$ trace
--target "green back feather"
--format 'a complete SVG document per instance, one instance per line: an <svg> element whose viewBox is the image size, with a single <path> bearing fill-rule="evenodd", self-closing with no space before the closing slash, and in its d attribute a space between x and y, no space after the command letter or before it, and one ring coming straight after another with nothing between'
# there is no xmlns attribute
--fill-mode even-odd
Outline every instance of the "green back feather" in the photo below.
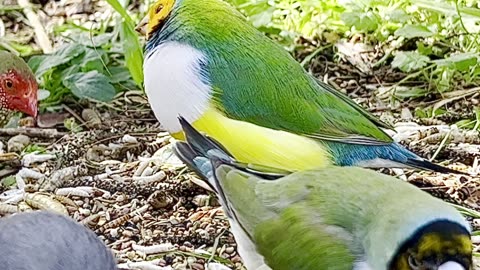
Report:
<svg viewBox="0 0 480 270"><path fill-rule="evenodd" d="M277 270L304 269L320 269L343 270L351 270L356 259L349 245L352 241L347 237L346 239L331 233L330 227L324 224L322 218L317 216L317 213L312 213L309 208L300 204L288 208L275 219L271 219L259 224L255 230L255 235L254 239L258 246L258 250L264 257L268 265L273 269Z"/></svg>

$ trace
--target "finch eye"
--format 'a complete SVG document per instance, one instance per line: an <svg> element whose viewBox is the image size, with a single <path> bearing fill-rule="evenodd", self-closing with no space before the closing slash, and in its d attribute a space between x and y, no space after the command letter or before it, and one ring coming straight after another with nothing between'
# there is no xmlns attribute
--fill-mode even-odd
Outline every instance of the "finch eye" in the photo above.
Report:
<svg viewBox="0 0 480 270"><path fill-rule="evenodd" d="M414 256L410 255L408 258L408 263L411 269L416 270L416 269L420 269L420 264Z"/></svg>
<svg viewBox="0 0 480 270"><path fill-rule="evenodd" d="M160 13L164 7L164 6L165 5L162 4L158 5L156 9L156 13Z"/></svg>
<svg viewBox="0 0 480 270"><path fill-rule="evenodd" d="M5 81L5 87L9 90L11 90L13 88L14 84L12 80L8 79Z"/></svg>

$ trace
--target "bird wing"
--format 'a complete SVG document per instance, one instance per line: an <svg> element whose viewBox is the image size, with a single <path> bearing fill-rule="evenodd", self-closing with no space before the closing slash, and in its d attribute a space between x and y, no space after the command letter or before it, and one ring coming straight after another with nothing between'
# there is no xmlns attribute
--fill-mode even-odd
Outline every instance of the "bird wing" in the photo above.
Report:
<svg viewBox="0 0 480 270"><path fill-rule="evenodd" d="M317 80L303 69L284 49L265 40L267 49L262 49L262 44L255 44L255 48L241 53L235 53L246 48L231 43L225 44L219 43L215 49L215 53L208 53L207 62L203 64L202 74L207 78L214 92L213 104L228 117L277 130L281 130L322 140L339 141L347 143L374 145L384 145L394 141L380 128L391 128L343 94L328 85Z"/></svg>
<svg viewBox="0 0 480 270"><path fill-rule="evenodd" d="M324 89L337 97L347 103L354 108L360 113L374 123L379 127L385 128L388 129L393 129L394 127L382 121L373 115L361 106L359 105L349 97L341 92L335 89L331 86L328 84L323 82L323 81L316 79L317 82L322 89Z"/></svg>

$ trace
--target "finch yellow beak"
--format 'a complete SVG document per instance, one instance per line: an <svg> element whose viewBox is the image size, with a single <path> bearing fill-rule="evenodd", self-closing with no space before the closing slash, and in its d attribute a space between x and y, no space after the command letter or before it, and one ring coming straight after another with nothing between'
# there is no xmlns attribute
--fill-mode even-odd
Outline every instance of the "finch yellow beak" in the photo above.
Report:
<svg viewBox="0 0 480 270"><path fill-rule="evenodd" d="M146 36L147 32L148 20L148 13L137 25L135 29L135 31L136 31L141 34L141 35Z"/></svg>

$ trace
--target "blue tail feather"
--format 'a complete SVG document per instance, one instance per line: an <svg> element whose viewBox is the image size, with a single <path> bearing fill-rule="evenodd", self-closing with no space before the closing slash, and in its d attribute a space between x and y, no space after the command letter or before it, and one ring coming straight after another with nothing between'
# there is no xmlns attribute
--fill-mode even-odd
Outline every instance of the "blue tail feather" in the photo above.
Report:
<svg viewBox="0 0 480 270"><path fill-rule="evenodd" d="M442 173L464 173L435 164L413 153L397 143L391 143L390 145L378 146L340 143L336 142L326 142L335 160L336 165L343 166L381 167L411 167L439 172ZM392 166L391 164L398 165L396 166Z"/></svg>

